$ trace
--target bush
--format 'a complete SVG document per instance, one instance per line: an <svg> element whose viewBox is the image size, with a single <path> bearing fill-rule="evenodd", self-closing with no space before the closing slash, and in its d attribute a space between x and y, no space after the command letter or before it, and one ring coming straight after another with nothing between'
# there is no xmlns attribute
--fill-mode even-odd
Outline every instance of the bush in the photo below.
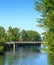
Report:
<svg viewBox="0 0 54 65"><path fill-rule="evenodd" d="M0 54L3 54L4 52L4 46L0 46Z"/></svg>
<svg viewBox="0 0 54 65"><path fill-rule="evenodd" d="M5 39L1 38L0 41L0 55L4 54L4 49L5 43Z"/></svg>

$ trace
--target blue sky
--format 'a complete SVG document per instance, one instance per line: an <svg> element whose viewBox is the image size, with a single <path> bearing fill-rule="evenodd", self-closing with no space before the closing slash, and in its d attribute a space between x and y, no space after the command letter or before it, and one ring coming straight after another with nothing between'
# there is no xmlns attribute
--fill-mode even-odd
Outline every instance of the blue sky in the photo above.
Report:
<svg viewBox="0 0 54 65"><path fill-rule="evenodd" d="M30 30L34 30L39 32L40 33L44 32L43 31L42 29L36 26L37 25L36 18L41 17L39 15L41 14L39 13L38 12L34 10L34 5L35 7L34 2L34 0L0 0L0 26L3 26L6 30L9 26L16 27L17 27L21 29L22 30L23 29Z"/></svg>

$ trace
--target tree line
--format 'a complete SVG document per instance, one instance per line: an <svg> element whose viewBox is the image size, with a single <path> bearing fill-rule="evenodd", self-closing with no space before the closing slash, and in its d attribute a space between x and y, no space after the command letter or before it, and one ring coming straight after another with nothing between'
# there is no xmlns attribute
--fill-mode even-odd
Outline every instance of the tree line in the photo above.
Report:
<svg viewBox="0 0 54 65"><path fill-rule="evenodd" d="M3 48L4 49L5 42L20 41L22 42L23 41L41 41L41 37L39 33L37 31L27 30L22 30L22 32L19 28L15 27L13 29L10 25L6 31L4 28L5 27L0 26L0 50L1 52Z"/></svg>
<svg viewBox="0 0 54 65"><path fill-rule="evenodd" d="M16 27L14 28L13 29L10 25L7 31L1 26L0 27L0 41L4 42L3 41L9 42L12 41L41 41L41 37L39 33L35 31L29 30L24 30L20 31L20 29Z"/></svg>

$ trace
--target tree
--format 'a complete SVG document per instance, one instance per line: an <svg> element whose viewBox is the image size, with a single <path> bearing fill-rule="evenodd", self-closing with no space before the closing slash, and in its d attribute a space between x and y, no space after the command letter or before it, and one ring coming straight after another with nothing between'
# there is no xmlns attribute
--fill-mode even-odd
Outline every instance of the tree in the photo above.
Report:
<svg viewBox="0 0 54 65"><path fill-rule="evenodd" d="M5 29L1 26L0 27L0 54L3 53L4 49L5 42L6 38L6 33Z"/></svg>
<svg viewBox="0 0 54 65"><path fill-rule="evenodd" d="M28 33L29 39L32 41L41 41L41 37L39 33L35 31L29 30Z"/></svg>
<svg viewBox="0 0 54 65"><path fill-rule="evenodd" d="M41 37L39 33L35 31L30 30L26 31L27 30L22 30L21 35L23 41L41 41Z"/></svg>
<svg viewBox="0 0 54 65"><path fill-rule="evenodd" d="M20 37L20 33L18 28L14 27L16 28L13 28L10 26L7 31L7 41L18 41L19 37Z"/></svg>
<svg viewBox="0 0 54 65"><path fill-rule="evenodd" d="M22 30L21 33L22 42L23 41L28 41L28 35L26 30Z"/></svg>
<svg viewBox="0 0 54 65"><path fill-rule="evenodd" d="M47 41L48 49L48 53L52 55L54 52L54 0L40 0L39 2L35 2L35 10L36 10L42 14L40 19L39 17L38 20L39 26L44 28L46 32L44 32L44 36L46 43ZM54 64L54 62L52 62L53 64L52 65ZM53 55L53 57L54 57L54 56Z"/></svg>
<svg viewBox="0 0 54 65"><path fill-rule="evenodd" d="M5 39L6 33L5 29L1 26L0 27L0 39L3 38Z"/></svg>
<svg viewBox="0 0 54 65"><path fill-rule="evenodd" d="M20 29L16 27L14 29L13 27L14 37L14 41L19 41L20 35L20 30L19 32Z"/></svg>
<svg viewBox="0 0 54 65"><path fill-rule="evenodd" d="M10 25L7 31L7 41L13 41L14 39L14 34L13 30L11 26Z"/></svg>

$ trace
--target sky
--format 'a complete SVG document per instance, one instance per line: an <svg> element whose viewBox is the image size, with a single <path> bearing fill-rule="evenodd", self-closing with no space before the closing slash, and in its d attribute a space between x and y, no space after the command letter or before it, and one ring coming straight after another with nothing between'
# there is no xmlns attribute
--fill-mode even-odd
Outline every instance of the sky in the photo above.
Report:
<svg viewBox="0 0 54 65"><path fill-rule="evenodd" d="M40 16L40 13L36 11L35 12L34 6L35 8L34 0L0 0L0 26L2 26L6 29L8 29L9 26L16 27L20 28L21 30L25 29L26 30L34 30L40 33L40 35L43 31L41 28L37 27L37 18L41 17Z"/></svg>

